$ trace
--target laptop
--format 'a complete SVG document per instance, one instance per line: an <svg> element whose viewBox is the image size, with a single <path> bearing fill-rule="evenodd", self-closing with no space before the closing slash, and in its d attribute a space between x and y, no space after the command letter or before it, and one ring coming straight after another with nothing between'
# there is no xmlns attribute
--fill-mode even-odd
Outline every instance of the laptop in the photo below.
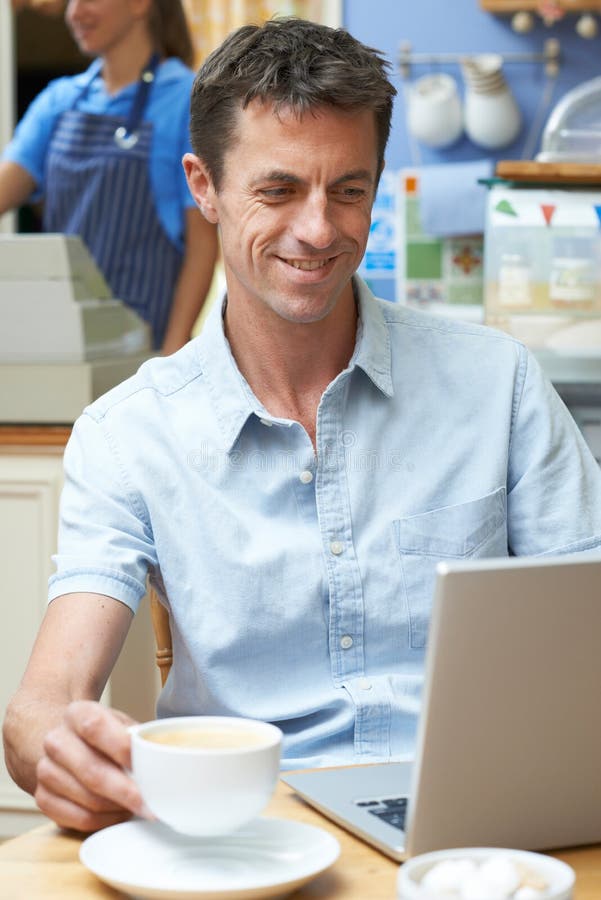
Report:
<svg viewBox="0 0 601 900"><path fill-rule="evenodd" d="M511 558L438 563L415 761L284 773L283 780L311 805L396 860L439 849L455 847L496 846L538 850L601 842L601 552L568 556Z"/></svg>

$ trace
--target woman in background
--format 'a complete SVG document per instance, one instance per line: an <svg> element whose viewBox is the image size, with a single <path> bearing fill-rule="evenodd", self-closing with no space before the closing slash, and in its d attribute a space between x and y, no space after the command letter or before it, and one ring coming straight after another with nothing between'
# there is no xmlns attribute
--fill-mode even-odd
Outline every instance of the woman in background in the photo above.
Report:
<svg viewBox="0 0 601 900"><path fill-rule="evenodd" d="M217 251L216 229L203 218L189 194L181 163L183 154L191 150L188 133L189 97L194 76L191 69L192 45L180 0L68 0L65 20L82 53L95 58L86 72L52 81L31 104L4 153L0 165L0 213L18 207L31 197L44 200L43 230L81 235L116 297L124 301L151 325L153 346L166 354L175 351L188 340L211 283Z"/></svg>

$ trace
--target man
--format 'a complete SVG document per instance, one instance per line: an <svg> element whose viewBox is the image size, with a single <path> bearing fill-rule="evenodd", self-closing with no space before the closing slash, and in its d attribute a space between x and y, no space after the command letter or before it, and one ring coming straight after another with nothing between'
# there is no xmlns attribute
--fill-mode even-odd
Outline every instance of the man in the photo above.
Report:
<svg viewBox="0 0 601 900"><path fill-rule="evenodd" d="M193 88L191 125L194 153L183 160L191 191L206 218L220 226L228 297L214 310L201 336L173 357L150 361L131 379L92 405L78 421L65 455L66 478L56 575L50 581L50 604L21 687L10 705L5 725L6 760L14 777L59 824L92 831L142 809L138 791L122 769L130 759L125 715L96 704L150 575L170 608L175 663L159 702L159 714L232 714L271 720L284 730L284 765L297 766L398 759L413 752L435 562L440 558L581 551L601 546L601 474L568 413L523 347L506 334L430 317L375 299L355 274L367 242L372 204L382 166L394 91L379 55L347 34L297 20L280 20L235 31L204 65Z"/></svg>

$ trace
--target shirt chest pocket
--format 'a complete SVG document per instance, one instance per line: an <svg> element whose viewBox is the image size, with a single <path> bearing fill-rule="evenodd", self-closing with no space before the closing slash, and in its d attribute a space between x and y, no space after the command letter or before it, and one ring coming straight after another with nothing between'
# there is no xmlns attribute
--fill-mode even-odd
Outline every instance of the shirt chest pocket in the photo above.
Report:
<svg viewBox="0 0 601 900"><path fill-rule="evenodd" d="M401 568L409 621L409 640L411 648L422 648L426 645L435 579L436 563L441 560L480 557L507 556L506 503L505 488L500 488L491 494L465 503L444 507L393 521L392 525Z"/></svg>

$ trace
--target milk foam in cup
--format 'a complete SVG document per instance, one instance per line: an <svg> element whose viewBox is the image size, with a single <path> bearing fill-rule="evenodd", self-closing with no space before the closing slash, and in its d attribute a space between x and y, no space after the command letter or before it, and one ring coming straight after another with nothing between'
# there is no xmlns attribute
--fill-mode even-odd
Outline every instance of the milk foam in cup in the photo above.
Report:
<svg viewBox="0 0 601 900"><path fill-rule="evenodd" d="M282 733L276 726L255 720L232 717L191 716L156 720L131 726L129 730L131 738L132 773L147 807L158 819L178 832L196 836L213 836L226 834L237 830L261 813L273 795L279 774Z"/></svg>

